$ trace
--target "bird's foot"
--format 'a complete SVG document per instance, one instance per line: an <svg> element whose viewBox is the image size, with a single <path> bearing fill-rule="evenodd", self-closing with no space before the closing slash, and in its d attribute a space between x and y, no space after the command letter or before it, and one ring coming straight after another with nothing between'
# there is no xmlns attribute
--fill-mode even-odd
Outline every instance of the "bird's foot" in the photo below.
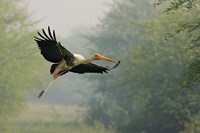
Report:
<svg viewBox="0 0 200 133"><path fill-rule="evenodd" d="M44 94L45 90L43 90L39 93L38 98L42 98L40 97Z"/></svg>

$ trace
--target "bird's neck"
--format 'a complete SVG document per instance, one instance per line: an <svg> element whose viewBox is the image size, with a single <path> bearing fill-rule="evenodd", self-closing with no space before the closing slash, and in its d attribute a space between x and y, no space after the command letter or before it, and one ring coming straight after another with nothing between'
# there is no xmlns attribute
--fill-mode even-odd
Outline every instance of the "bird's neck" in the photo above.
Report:
<svg viewBox="0 0 200 133"><path fill-rule="evenodd" d="M89 59L85 59L83 63L84 64L88 64L95 60L94 58L87 58Z"/></svg>
<svg viewBox="0 0 200 133"><path fill-rule="evenodd" d="M74 54L74 55L76 59L76 63L74 63L78 65L79 64L88 64L95 60L94 57L93 57L86 59L81 55L77 54Z"/></svg>

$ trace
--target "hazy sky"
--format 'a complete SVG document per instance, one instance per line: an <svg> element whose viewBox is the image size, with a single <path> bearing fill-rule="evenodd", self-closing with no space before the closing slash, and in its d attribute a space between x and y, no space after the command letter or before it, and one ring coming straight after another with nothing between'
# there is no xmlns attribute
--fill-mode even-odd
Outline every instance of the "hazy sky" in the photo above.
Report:
<svg viewBox="0 0 200 133"><path fill-rule="evenodd" d="M81 26L91 26L97 23L99 18L102 18L104 14L104 11L108 10L108 6L107 5L108 1L112 1L110 0L28 0L29 2L29 9L33 15L34 20L35 19L42 19L42 20L38 25L39 28L46 28L47 26L51 26L52 28L56 30L57 34L61 35L62 36L68 36L73 29L76 29Z"/></svg>

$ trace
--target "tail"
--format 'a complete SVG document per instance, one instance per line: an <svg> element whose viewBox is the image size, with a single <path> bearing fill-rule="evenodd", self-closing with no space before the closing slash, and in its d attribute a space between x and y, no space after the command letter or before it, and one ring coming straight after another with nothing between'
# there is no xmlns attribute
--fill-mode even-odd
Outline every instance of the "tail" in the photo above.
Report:
<svg viewBox="0 0 200 133"><path fill-rule="evenodd" d="M41 98L43 95L48 89L52 84L55 79L52 79L50 83L48 84L47 88L43 90L39 93L38 98Z"/></svg>

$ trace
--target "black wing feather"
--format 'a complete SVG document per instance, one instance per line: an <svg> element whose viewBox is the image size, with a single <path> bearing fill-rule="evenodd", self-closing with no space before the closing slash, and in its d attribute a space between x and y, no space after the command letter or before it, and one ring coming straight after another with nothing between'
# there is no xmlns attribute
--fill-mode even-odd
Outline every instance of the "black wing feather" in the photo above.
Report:
<svg viewBox="0 0 200 133"><path fill-rule="evenodd" d="M50 70L50 74L52 74L54 72L56 68L59 64L52 64Z"/></svg>
<svg viewBox="0 0 200 133"><path fill-rule="evenodd" d="M57 42L55 34L55 30L53 30L53 37L55 42Z"/></svg>
<svg viewBox="0 0 200 133"><path fill-rule="evenodd" d="M48 32L51 39L51 40L55 41L53 37L52 36L51 31L49 26L48 28Z"/></svg>
<svg viewBox="0 0 200 133"><path fill-rule="evenodd" d="M105 67L100 66L93 63L88 63L90 64L81 64L77 66L76 66L69 70L71 72L82 74L85 73L105 73L103 72L107 73L107 71L111 70L110 69Z"/></svg>
<svg viewBox="0 0 200 133"><path fill-rule="evenodd" d="M41 34L39 33L41 32L37 32L42 39L40 40L44 39L45 40L47 39Z"/></svg>
<svg viewBox="0 0 200 133"><path fill-rule="evenodd" d="M53 29L53 37L51 33L50 27L48 27L48 31L49 37L46 33L44 29L42 29L43 35L39 32L38 33L38 34L40 37L41 38L37 37L33 37L36 39L34 39L37 43L39 48L41 51L41 53L45 59L49 61L54 63L58 63L63 59L65 59L67 63L69 59L70 63L71 62L75 59L73 54L62 46L59 42L56 41L55 31Z"/></svg>
<svg viewBox="0 0 200 133"><path fill-rule="evenodd" d="M49 38L49 37L46 33L44 29L42 29L42 31L45 36L48 40L52 40L53 42L53 40ZM49 27L48 26L48 28L49 28Z"/></svg>

